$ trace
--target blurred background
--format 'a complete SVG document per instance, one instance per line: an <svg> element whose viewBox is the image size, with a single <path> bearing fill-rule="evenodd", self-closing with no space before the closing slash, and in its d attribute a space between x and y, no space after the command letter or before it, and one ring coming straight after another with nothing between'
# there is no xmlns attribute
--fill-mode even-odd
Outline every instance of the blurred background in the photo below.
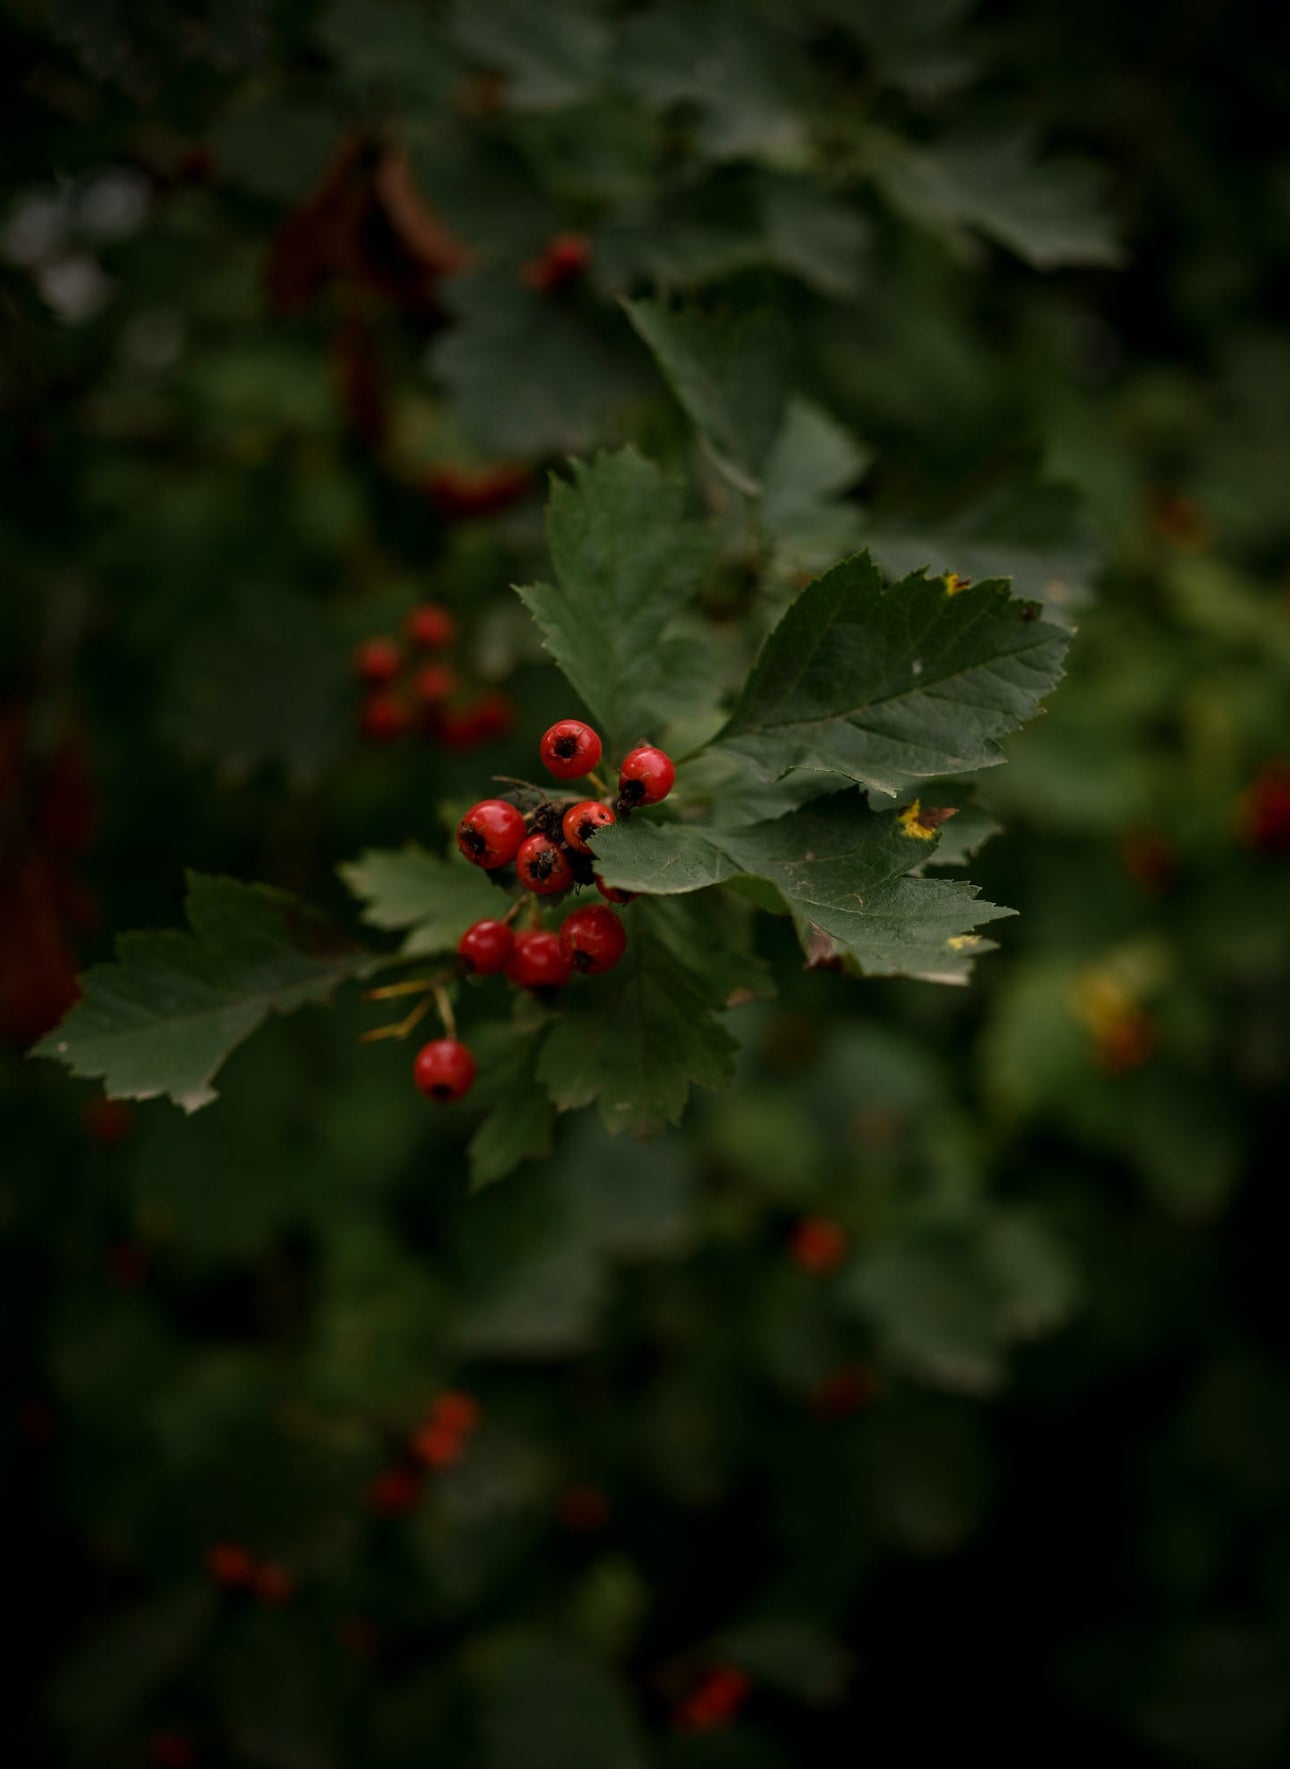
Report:
<svg viewBox="0 0 1290 1769"><path fill-rule="evenodd" d="M6 1763L417 1769L768 1769L988 1744L993 1760L1260 1769L1290 1762L1290 1327L1284 1280L1290 885L1290 268L1289 15L1247 4L878 0L461 0L2 1L6 158L0 210L0 1242ZM725 625L860 544L888 568L1005 574L1077 629L1067 681L978 792L1002 830L973 864L986 896L1020 909L966 991L802 973L790 937L767 919L760 936L779 994L737 1013L741 1079L651 1142L611 1141L587 1115L564 1122L553 1155L468 1198L462 1116L435 1117L407 1084L407 1050L355 1042L369 1018L352 998L271 1026L231 1062L208 1112L120 1104L24 1055L124 929L180 924L186 866L289 886L354 924L334 867L364 846L445 842L445 820L491 773L529 771L530 734L568 706L511 586L545 572L544 479L568 454L629 440L708 490L688 429L618 302L643 291L776 316L799 395L798 475L755 562L732 512L707 613ZM438 678L364 687L353 654L429 598L457 623Z"/></svg>

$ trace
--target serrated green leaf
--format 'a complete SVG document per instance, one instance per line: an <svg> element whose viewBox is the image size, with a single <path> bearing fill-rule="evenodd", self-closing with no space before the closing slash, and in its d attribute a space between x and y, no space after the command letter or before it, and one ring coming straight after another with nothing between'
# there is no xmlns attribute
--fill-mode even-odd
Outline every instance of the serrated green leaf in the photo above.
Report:
<svg viewBox="0 0 1290 1769"><path fill-rule="evenodd" d="M471 1046L481 1067L481 1078L474 1091L474 1098L487 1112L468 1145L472 1190L477 1190L504 1177L523 1161L541 1157L550 1151L552 1112L546 1089L537 1078L537 1064L542 1042L530 1032L518 1032L509 1026L489 1029L487 1038L470 1035Z"/></svg>
<svg viewBox="0 0 1290 1769"><path fill-rule="evenodd" d="M340 982L363 975L380 962L370 951L353 946L323 917L288 892L190 872L185 910L192 930L126 934L118 942L118 962L95 967L82 978L83 995L61 1024L37 1044L31 1054L63 1062L75 1075L100 1078L111 1097L142 1099L166 1095L190 1113L218 1097L210 1082L224 1061L268 1016L325 1000Z"/></svg>
<svg viewBox="0 0 1290 1769"><path fill-rule="evenodd" d="M462 931L474 921L503 914L507 906L505 895L481 870L455 858L446 860L412 843L399 850L369 850L354 861L340 865L338 872L349 890L364 903L362 919L367 925L388 930L408 930L402 949L405 957L423 956L455 950Z"/></svg>
<svg viewBox="0 0 1290 1769"><path fill-rule="evenodd" d="M1002 244L1040 270L1075 264L1116 265L1122 256L1111 224L1098 198L1096 173L1080 161L1037 159L1029 129L1002 134L960 134L925 148L887 138L874 162L874 174L890 201L917 222L951 232L973 229Z"/></svg>
<svg viewBox="0 0 1290 1769"><path fill-rule="evenodd" d="M963 882L911 877L911 867L925 863L935 851L934 838L908 832L901 813L873 813L858 793L842 793L768 822L732 829L649 823L640 818L602 831L595 840L598 869L607 882L627 890L668 895L689 892L743 877L767 882L790 910L809 961L820 964L844 957L866 975L906 975L939 982L964 982L974 957L989 946L968 930L1013 912L977 898L976 888Z"/></svg>
<svg viewBox="0 0 1290 1769"><path fill-rule="evenodd" d="M693 310L670 310L659 302L641 300L624 303L632 325L654 355L672 390L704 439L716 465L739 491L755 496L761 489L761 470L781 428L787 396L780 337L771 316L760 310L738 319L715 317Z"/></svg>
<svg viewBox="0 0 1290 1769"><path fill-rule="evenodd" d="M692 678L678 674L675 649L667 643L669 631L694 596L708 566L710 543L704 529L684 516L682 488L631 449L572 464L572 481L553 481L546 525L556 582L521 588L518 593L540 626L548 649L599 725L611 757L622 753L627 745L657 732L672 713L692 711L702 690Z"/></svg>
<svg viewBox="0 0 1290 1769"><path fill-rule="evenodd" d="M452 9L451 32L458 46L484 68L508 77L507 103L521 109L548 110L571 104L592 94L606 62L610 45L609 34L598 9L582 0L548 0L537 10L525 0L491 0L487 7L461 0Z"/></svg>
<svg viewBox="0 0 1290 1769"><path fill-rule="evenodd" d="M987 581L950 595L943 580L914 576L887 587L868 553L846 560L805 588L767 639L730 720L715 740L771 778L798 767L835 773L890 795L925 778L993 765L1003 758L997 741L1026 721L1059 678L1069 635L1040 620L999 581Z"/></svg>
<svg viewBox="0 0 1290 1769"><path fill-rule="evenodd" d="M667 922L643 902L624 916L628 931L627 953L613 972L570 989L544 1046L537 1071L561 1111L597 1104L607 1129L642 1134L679 1121L692 1085L719 1088L732 1081L737 1043L714 1015L706 976L676 954L667 936Z"/></svg>

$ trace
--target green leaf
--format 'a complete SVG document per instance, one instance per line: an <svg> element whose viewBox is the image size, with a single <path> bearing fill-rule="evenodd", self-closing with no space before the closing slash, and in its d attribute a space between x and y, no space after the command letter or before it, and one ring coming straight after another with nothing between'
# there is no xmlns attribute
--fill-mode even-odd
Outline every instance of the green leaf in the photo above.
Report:
<svg viewBox="0 0 1290 1769"><path fill-rule="evenodd" d="M891 203L919 223L957 234L967 228L983 233L1041 270L1076 264L1115 265L1122 259L1112 226L1099 201L1096 173L1084 163L1071 160L1037 161L1029 129L1002 134L965 133L924 148L885 137L872 170Z"/></svg>
<svg viewBox="0 0 1290 1769"><path fill-rule="evenodd" d="M624 303L631 323L651 350L677 398L701 434L715 464L737 489L750 496L760 493L762 467L780 431L787 395L780 336L772 318L761 309L740 319L720 318L689 310L670 310L658 302L643 300Z"/></svg>
<svg viewBox="0 0 1290 1769"><path fill-rule="evenodd" d="M186 910L192 932L129 933L118 940L118 962L94 967L82 979L83 996L60 1025L37 1044L31 1054L61 1061L78 1076L101 1077L110 1097L143 1099L165 1094L190 1113L218 1097L210 1082L229 1054L268 1018L327 998L339 982L366 974L379 962L370 951L353 946L323 917L288 892L190 872Z"/></svg>
<svg viewBox="0 0 1290 1769"><path fill-rule="evenodd" d="M484 1763L487 1769L645 1769L646 1759L633 1716L622 1691L606 1671L562 1648L535 1641L516 1640L505 1644L487 1669L481 1692L484 1712Z"/></svg>
<svg viewBox="0 0 1290 1769"><path fill-rule="evenodd" d="M781 429L765 465L761 517L764 527L776 541L781 569L819 570L859 544L861 522L857 506L840 498L866 473L872 454L824 409L802 398L791 399Z"/></svg>
<svg viewBox="0 0 1290 1769"><path fill-rule="evenodd" d="M557 583L521 588L518 592L543 632L547 648L598 723L611 756L655 732L675 713L692 711L703 689L678 669L677 647L667 641L708 568L710 543L704 529L684 516L682 487L630 449L572 464L572 481L553 480L546 526ZM708 694L716 691L709 671Z"/></svg>
<svg viewBox="0 0 1290 1769"><path fill-rule="evenodd" d="M1006 584L988 580L951 595L944 580L913 576L886 587L868 553L844 561L806 587L767 639L731 718L716 740L771 778L797 767L836 773L890 795L921 779L989 766L1003 759L997 741L1029 718L1060 675L1068 634L1033 617L1034 609L1009 595Z"/></svg>
<svg viewBox="0 0 1290 1769"><path fill-rule="evenodd" d="M116 1615L76 1649L54 1681L51 1702L59 1726L100 1752L149 1699L153 1699L199 1650L215 1616L215 1598L208 1585L183 1585Z"/></svg>
<svg viewBox="0 0 1290 1769"><path fill-rule="evenodd" d="M593 95L608 56L610 38L597 9L581 0L546 0L539 10L524 0L490 0L485 8L470 0L458 0L452 11L451 34L461 49L486 69L507 76L507 105L529 110L552 110Z"/></svg>
<svg viewBox="0 0 1290 1769"><path fill-rule="evenodd" d="M469 1041L481 1068L481 1078L474 1091L475 1100L488 1111L469 1143L472 1190L477 1190L504 1177L523 1161L548 1154L551 1145L552 1111L546 1090L536 1076L541 1039L508 1026L486 1029L487 1036L470 1035Z"/></svg>
<svg viewBox="0 0 1290 1769"><path fill-rule="evenodd" d="M628 944L624 958L611 973L569 991L559 1017L545 1042L537 1070L560 1110L596 1104L608 1130L645 1133L679 1121L692 1085L719 1088L733 1080L736 1041L714 1015L709 979L672 948L667 919L643 902L627 914Z"/></svg>
<svg viewBox="0 0 1290 1769"><path fill-rule="evenodd" d="M823 295L841 301L852 299L862 287L869 243L869 231L864 219L850 206L822 189L814 179L768 175L762 193L762 217L772 260L781 269L796 276Z"/></svg>
<svg viewBox="0 0 1290 1769"><path fill-rule="evenodd" d="M865 975L906 975L939 982L964 982L974 956L989 946L968 930L1013 912L977 898L976 888L964 882L910 877L911 866L925 864L935 851L935 837L911 832L906 813L873 813L859 794L843 792L768 822L732 829L649 823L640 818L599 832L595 841L598 869L607 882L624 889L669 895L694 891L735 879L764 880L791 913L810 964L847 959Z"/></svg>
<svg viewBox="0 0 1290 1769"><path fill-rule="evenodd" d="M475 920L502 915L507 907L506 895L481 870L455 858L445 860L412 843L400 850L369 850L355 860L337 868L349 891L364 903L362 920L369 926L389 930L408 930L401 952L409 957L454 951L463 929Z"/></svg>

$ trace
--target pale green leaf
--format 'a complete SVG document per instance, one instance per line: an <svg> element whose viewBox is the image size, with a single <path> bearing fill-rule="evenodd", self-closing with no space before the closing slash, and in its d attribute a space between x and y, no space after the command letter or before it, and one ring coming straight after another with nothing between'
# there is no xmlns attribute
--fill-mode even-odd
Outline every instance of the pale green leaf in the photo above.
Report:
<svg viewBox="0 0 1290 1769"><path fill-rule="evenodd" d="M337 868L349 890L364 904L362 919L367 925L387 930L407 930L402 950L405 956L422 956L455 950L462 931L474 921L503 915L509 905L505 893L490 881L488 874L458 858L445 860L411 843L399 850L369 850L355 860Z"/></svg>

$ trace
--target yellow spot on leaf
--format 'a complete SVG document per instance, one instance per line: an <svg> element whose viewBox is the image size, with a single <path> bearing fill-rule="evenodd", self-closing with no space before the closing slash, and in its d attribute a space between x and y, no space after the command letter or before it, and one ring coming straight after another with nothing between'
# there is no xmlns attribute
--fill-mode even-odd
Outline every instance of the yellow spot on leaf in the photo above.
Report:
<svg viewBox="0 0 1290 1769"><path fill-rule="evenodd" d="M940 825L956 814L955 807L934 807L922 808L920 801L916 799L897 815L905 833L913 838L924 841L931 841Z"/></svg>
<svg viewBox="0 0 1290 1769"><path fill-rule="evenodd" d="M981 944L982 937L974 933L948 937L947 944L950 949L957 952L969 950Z"/></svg>
<svg viewBox="0 0 1290 1769"><path fill-rule="evenodd" d="M947 595L953 596L971 587L972 579L955 573L945 573L944 582Z"/></svg>

